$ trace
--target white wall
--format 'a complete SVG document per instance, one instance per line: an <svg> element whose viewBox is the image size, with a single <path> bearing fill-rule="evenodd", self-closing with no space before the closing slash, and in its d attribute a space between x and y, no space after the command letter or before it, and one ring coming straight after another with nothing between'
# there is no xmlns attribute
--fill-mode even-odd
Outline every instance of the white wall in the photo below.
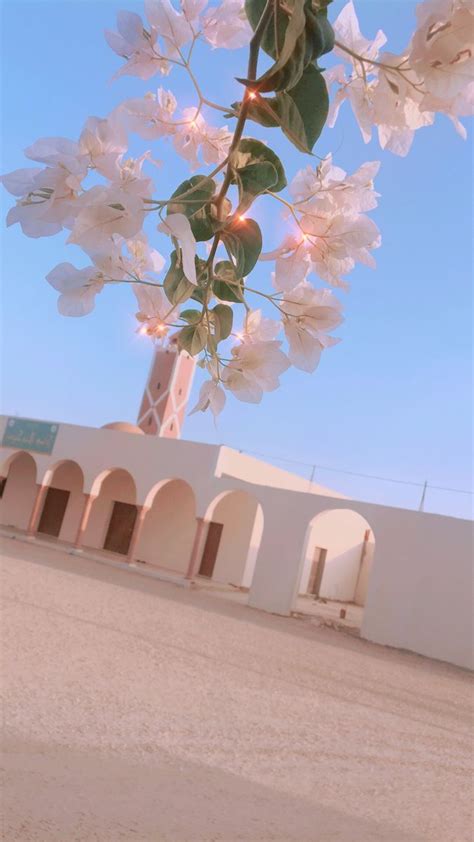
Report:
<svg viewBox="0 0 474 842"><path fill-rule="evenodd" d="M244 492L238 491L225 496L217 505L212 515L212 521L223 524L223 529L212 579L225 584L243 585L244 581L251 581L253 570L247 566L252 542L258 539L258 530L254 537L254 527L256 520L258 502L252 497ZM256 556L254 545L253 550L253 560Z"/></svg>
<svg viewBox="0 0 474 842"><path fill-rule="evenodd" d="M351 500L351 508L360 513L371 526L375 537L375 554L369 579L361 636L375 642L409 650L468 668L474 669L473 624L473 525L470 521ZM315 514L327 508L327 499L289 493L282 494L268 489L260 494L265 520L265 527L249 598L251 607L288 615L293 609L303 567L305 547L301 537ZM333 499L330 508L344 507L344 502Z"/></svg>
<svg viewBox="0 0 474 842"><path fill-rule="evenodd" d="M92 506L89 521L82 541L83 547L103 548L113 508L114 501L135 504L135 487L132 479L125 471L118 469L105 478L102 484L100 493Z"/></svg>
<svg viewBox="0 0 474 842"><path fill-rule="evenodd" d="M369 539L364 545L362 558L359 575L356 586L354 601L358 606L364 606L366 602L369 581L374 559L375 547L372 532Z"/></svg>
<svg viewBox="0 0 474 842"><path fill-rule="evenodd" d="M259 549L263 533L264 523L263 510L259 504L257 507L253 528L250 539L250 544L247 557L247 561L242 575L241 586L250 588L252 582Z"/></svg>
<svg viewBox="0 0 474 842"><path fill-rule="evenodd" d="M23 530L27 529L29 520L36 497L37 492L36 477L36 466L32 457L25 453L19 453L11 463L7 474L7 480L3 496L0 502L0 522L4 525Z"/></svg>
<svg viewBox="0 0 474 842"><path fill-rule="evenodd" d="M375 528L376 547L374 563L370 577L361 635L372 641L410 650L474 670L473 588L474 584L473 557L473 524L469 521L425 513L390 510L386 507L385 516Z"/></svg>
<svg viewBox="0 0 474 842"><path fill-rule="evenodd" d="M313 482L300 476L279 468L254 457L224 446L220 448L216 469L216 476L228 476L244 480L260 486L269 486L277 488L334 497L341 499L346 499L345 495Z"/></svg>
<svg viewBox="0 0 474 842"><path fill-rule="evenodd" d="M194 491L182 480L175 480L168 483L158 490L151 507L144 521L141 535L135 553L136 560L145 561L178 572L185 573L190 559L196 527Z"/></svg>
<svg viewBox="0 0 474 842"><path fill-rule="evenodd" d="M362 552L364 545L364 535L369 526L365 520L356 512L342 509L328 511L318 515L311 527L308 539L308 546L299 590L301 594L307 592L316 547L328 550L320 589L320 596L327 599L351 602L354 601L361 563Z"/></svg>

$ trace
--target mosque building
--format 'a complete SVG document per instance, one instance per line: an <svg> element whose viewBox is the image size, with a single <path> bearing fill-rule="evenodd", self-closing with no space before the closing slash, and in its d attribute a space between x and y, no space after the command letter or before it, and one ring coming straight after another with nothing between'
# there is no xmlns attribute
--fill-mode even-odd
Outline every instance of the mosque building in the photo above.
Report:
<svg viewBox="0 0 474 842"><path fill-rule="evenodd" d="M248 605L287 616L294 611L298 594L365 606L361 634L372 640L409 649L465 666L473 663L470 642L471 607L466 603L472 573L470 557L471 525L469 521L359 501L226 446L193 442L181 439L196 361L170 344L154 353L136 424L117 421L98 428L15 417L0 417L2 456L0 463L0 522L2 534L18 540L39 541L106 562L119 562L141 572L180 584L207 580L248 592ZM418 616L420 586L428 575L431 587L423 597L423 622L417 626L410 620L413 611ZM449 557L452 570L447 588L446 561ZM450 610L457 616L450 626Z"/></svg>

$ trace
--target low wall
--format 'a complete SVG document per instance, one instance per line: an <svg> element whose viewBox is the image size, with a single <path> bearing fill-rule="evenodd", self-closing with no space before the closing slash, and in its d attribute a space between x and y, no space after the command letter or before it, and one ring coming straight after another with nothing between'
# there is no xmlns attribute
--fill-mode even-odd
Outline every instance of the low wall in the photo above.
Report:
<svg viewBox="0 0 474 842"><path fill-rule="evenodd" d="M474 670L473 607L473 524L469 521L436 515L412 512L410 520L404 516L406 511L400 510L400 517L387 522L383 550L379 546L378 533L376 533L375 554L368 586L368 593L362 628L362 636L375 642L409 650Z"/></svg>

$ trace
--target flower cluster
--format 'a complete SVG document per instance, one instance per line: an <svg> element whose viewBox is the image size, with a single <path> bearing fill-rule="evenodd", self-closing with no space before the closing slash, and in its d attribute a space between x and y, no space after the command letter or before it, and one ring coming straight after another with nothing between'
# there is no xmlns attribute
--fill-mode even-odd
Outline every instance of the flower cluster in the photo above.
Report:
<svg viewBox="0 0 474 842"><path fill-rule="evenodd" d="M308 372L316 370L322 351L340 341L331 334L342 322L342 306L332 289L313 285L308 279L311 273L331 288L350 288L346 277L358 263L375 267L372 251L381 245L380 232L367 213L378 206L374 182L380 163L366 162L351 175L333 164L331 155L297 173L289 185L282 162L268 145L247 135L246 122L252 120L272 130L277 126L300 151L310 152L328 119L333 124L343 99L349 99L366 141L376 124L382 147L406 155L416 129L432 122L436 111L448 114L463 133L458 117L468 112L472 53L467 40L473 12L467 0L428 0L418 9L418 27L404 55L379 54L387 38L380 30L373 43L362 37L351 1L335 21L336 40L327 16L327 0L296 0L290 5L251 0L228 0L207 8L207 0L180 0L178 9L168 0L145 0L146 23L135 13L119 12L116 32L106 31L107 44L125 61L115 77L127 74L146 80L178 70L188 76L197 104L180 109L172 91L162 88L123 102L106 118L89 117L78 139L42 138L24 152L37 165L2 176L4 187L17 198L7 217L7 225L18 223L27 237L51 236L65 229L68 242L82 247L88 264L80 269L67 262L59 263L45 278L59 294L58 309L65 316L84 316L92 311L96 297L107 285L130 283L136 298L138 331L156 341L177 341L179 349L199 357L199 365L209 373L194 411L210 409L215 416L222 410L228 391L241 400L256 403L279 386L279 378L291 365ZM215 48L235 49L250 43L248 68L242 103L220 105L205 97L190 62L198 39ZM156 163L149 149L135 159L128 154L131 133L151 143L169 141L175 153L187 161L191 171L212 167L212 171L191 175L166 199L156 199L152 167ZM279 202L289 229L281 244L271 253L263 253L262 231L247 213L260 197ZM144 220L156 218L154 230L169 237L172 249L168 261L152 247L144 230ZM250 286L248 278L260 259L274 262L269 292ZM350 66L337 65L322 74L317 59L334 48ZM260 48L275 61L260 78L256 74ZM225 116L227 125L208 123L209 110ZM340 85L330 106L325 83ZM262 307L250 307L249 295L260 296ZM288 199L280 195L288 185ZM238 323L238 305L244 314Z"/></svg>
<svg viewBox="0 0 474 842"><path fill-rule="evenodd" d="M428 0L417 7L418 26L406 49L399 55L380 51L387 41L385 34L380 30L372 42L362 36L352 0L343 9L334 24L336 39L335 51L349 67L339 64L326 71L325 76L329 86L336 85L337 89L330 108L329 125L334 125L342 102L347 99L350 103L365 142L370 141L373 125L377 128L380 146L404 157L412 146L415 130L433 123L436 112L446 114L453 122L458 133L465 139L466 131L459 118L473 113L474 97L474 55L473 51L474 29L474 7L471 0Z"/></svg>

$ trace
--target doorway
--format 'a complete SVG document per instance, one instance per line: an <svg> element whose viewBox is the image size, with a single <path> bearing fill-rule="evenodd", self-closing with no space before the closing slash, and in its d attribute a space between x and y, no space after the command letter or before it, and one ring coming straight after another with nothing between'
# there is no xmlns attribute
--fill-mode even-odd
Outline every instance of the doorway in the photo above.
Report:
<svg viewBox="0 0 474 842"><path fill-rule="evenodd" d="M308 583L308 593L313 595L316 599L319 595L320 589L325 566L327 555L327 548L315 547L310 577Z"/></svg>
<svg viewBox="0 0 474 842"><path fill-rule="evenodd" d="M120 502L114 502L111 516L103 548L109 551L126 555L129 549L137 515L137 507L132 504Z"/></svg>
<svg viewBox="0 0 474 842"><path fill-rule="evenodd" d="M212 576L218 552L223 529L223 524L215 522L210 522L209 525L205 544L199 570L199 575L211 578Z"/></svg>
<svg viewBox="0 0 474 842"><path fill-rule="evenodd" d="M54 537L58 537L60 532L70 495L70 491L53 487L49 487L47 491L46 497L37 531Z"/></svg>

